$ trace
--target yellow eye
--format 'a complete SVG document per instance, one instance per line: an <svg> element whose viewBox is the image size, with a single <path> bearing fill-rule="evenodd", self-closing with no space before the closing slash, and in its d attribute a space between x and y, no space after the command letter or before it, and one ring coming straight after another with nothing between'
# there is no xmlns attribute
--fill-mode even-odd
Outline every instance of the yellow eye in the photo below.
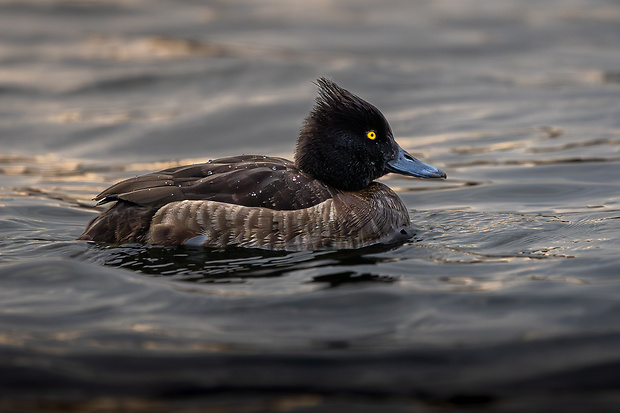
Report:
<svg viewBox="0 0 620 413"><path fill-rule="evenodd" d="M377 136L375 132L374 131L370 131L368 132L367 133L367 138L371 139L372 140L376 139Z"/></svg>

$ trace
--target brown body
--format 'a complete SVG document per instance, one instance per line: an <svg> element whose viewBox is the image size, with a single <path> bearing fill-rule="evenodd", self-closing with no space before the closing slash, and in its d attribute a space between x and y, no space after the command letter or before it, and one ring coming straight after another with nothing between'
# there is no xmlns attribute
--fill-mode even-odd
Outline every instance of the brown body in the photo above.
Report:
<svg viewBox="0 0 620 413"><path fill-rule="evenodd" d="M208 163L175 168L123 181L102 192L96 199L102 202L117 201L112 207L93 220L79 239L111 243L145 243L155 245L179 245L186 244L222 248L227 246L283 250L358 248L380 242L391 243L410 238L410 220L405 206L395 193L385 185L376 182L361 191L342 191L328 186L298 171L292 162L284 159L259 156L239 156L216 160Z"/></svg>

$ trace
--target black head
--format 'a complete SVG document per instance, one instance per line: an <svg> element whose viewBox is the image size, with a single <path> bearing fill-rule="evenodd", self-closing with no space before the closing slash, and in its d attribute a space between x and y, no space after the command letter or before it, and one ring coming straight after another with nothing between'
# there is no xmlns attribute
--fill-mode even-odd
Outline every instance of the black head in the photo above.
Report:
<svg viewBox="0 0 620 413"><path fill-rule="evenodd" d="M412 157L395 142L390 126L384 116L376 107L325 78L318 78L317 83L320 92L315 105L300 132L295 153L295 163L300 170L334 187L345 190L358 190L366 187L374 180L390 172L424 178L446 178L445 173Z"/></svg>

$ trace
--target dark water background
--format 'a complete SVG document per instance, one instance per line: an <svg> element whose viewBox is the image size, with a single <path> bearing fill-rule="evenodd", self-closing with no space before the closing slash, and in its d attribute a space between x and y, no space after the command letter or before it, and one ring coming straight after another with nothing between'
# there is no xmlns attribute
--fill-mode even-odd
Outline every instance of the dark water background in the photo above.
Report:
<svg viewBox="0 0 620 413"><path fill-rule="evenodd" d="M133 411L290 412L518 411L617 411L620 401L620 4L612 0L307 1L1 0L0 11L0 411ZM403 197L420 232L403 246L352 251L281 253L138 247L111 248L73 241L97 212L90 198L115 181L165 167L239 153L291 156L298 130L317 93L311 80L324 74L383 109L402 147L448 172L448 181L432 182L396 177L382 179Z"/></svg>

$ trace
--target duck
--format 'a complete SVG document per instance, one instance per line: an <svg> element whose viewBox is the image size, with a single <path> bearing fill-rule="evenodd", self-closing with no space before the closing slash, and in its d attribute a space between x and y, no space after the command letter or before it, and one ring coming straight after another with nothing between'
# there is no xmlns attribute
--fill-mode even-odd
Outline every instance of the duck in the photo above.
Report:
<svg viewBox="0 0 620 413"><path fill-rule="evenodd" d="M316 81L318 96L298 135L293 161L278 157L255 155L244 155L221 158L198 164L179 166L121 181L103 191L94 198L98 205L112 203L111 207L92 220L78 239L110 244L144 244L158 246L189 245L220 249L229 247L290 251L339 249L357 249L376 244L393 244L406 241L415 235L407 208L395 192L377 179L389 173L425 179L446 179L446 173L413 157L396 143L388 120L375 106L322 76Z"/></svg>

